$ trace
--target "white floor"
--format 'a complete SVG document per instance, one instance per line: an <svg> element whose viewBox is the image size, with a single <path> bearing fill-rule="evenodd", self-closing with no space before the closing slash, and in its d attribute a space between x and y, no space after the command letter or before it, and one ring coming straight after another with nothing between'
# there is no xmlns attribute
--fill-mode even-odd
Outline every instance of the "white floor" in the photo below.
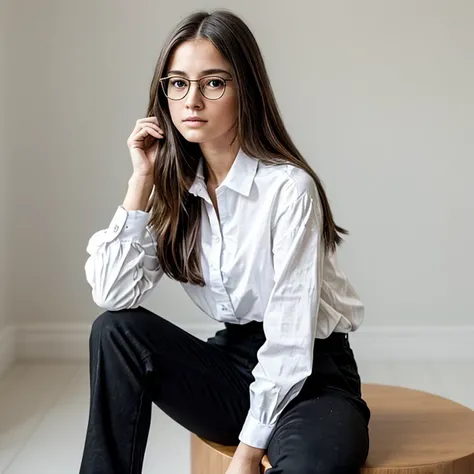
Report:
<svg viewBox="0 0 474 474"><path fill-rule="evenodd" d="M88 415L89 391L88 364L48 363L17 363L0 380L0 474L78 474ZM358 361L362 382L390 384L420 389L446 397L474 409L474 360L459 361L425 361L382 362ZM145 457L144 474L170 473L175 474L189 474L189 433L154 406L151 429Z"/></svg>

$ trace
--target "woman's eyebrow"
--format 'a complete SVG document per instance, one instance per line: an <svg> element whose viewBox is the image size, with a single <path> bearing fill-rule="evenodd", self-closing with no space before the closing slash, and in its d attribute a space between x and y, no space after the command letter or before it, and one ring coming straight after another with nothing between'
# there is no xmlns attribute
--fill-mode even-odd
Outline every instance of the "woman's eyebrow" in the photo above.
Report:
<svg viewBox="0 0 474 474"><path fill-rule="evenodd" d="M230 75L230 73L229 72L222 69L216 68L212 68L214 69L208 69L201 71L201 76L212 74L217 74L222 73ZM171 70L167 72L168 77L170 75L179 75L187 77L187 75L184 71L178 70Z"/></svg>

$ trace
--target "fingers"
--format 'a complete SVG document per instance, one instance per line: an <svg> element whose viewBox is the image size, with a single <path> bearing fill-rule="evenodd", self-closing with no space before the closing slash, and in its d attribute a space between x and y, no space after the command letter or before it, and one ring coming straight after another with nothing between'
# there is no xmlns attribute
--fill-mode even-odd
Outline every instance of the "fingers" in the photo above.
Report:
<svg viewBox="0 0 474 474"><path fill-rule="evenodd" d="M164 137L164 133L159 131L152 127L148 126L143 126L139 132L138 130L137 136L144 136L147 134L149 134L157 138L162 138Z"/></svg>
<svg viewBox="0 0 474 474"><path fill-rule="evenodd" d="M164 131L159 125L156 117L148 117L137 120L136 125L136 127L142 128L144 125L153 127L159 131L160 133L164 133Z"/></svg>
<svg viewBox="0 0 474 474"><path fill-rule="evenodd" d="M147 118L138 119L134 128L132 132L127 141L127 143L132 143L137 139L140 141L145 140L148 135L149 135L158 139L163 139L165 136L164 131L158 124L156 117L145 117Z"/></svg>

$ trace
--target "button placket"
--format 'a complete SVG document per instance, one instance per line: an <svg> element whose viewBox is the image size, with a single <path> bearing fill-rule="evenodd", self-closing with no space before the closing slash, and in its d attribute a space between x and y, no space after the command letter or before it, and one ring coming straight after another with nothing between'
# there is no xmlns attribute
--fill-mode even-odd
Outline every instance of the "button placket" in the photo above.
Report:
<svg viewBox="0 0 474 474"><path fill-rule="evenodd" d="M211 266L216 272L216 277L218 276L219 281L222 282L222 277L220 271L221 249L221 234L220 236L221 231L218 219L215 210L211 204L211 214L210 218L211 224L211 230L213 234L212 241L213 239L212 252L212 257Z"/></svg>
<svg viewBox="0 0 474 474"><path fill-rule="evenodd" d="M216 310L220 315L225 317L230 315L229 310L231 307L228 293L224 285L220 268L222 255L223 241L222 223L224 219L223 205L218 208L221 210L221 221L219 221L216 211L210 198L205 200L209 218L210 226L212 234L211 257L209 262L210 274L212 285L211 290L215 296Z"/></svg>

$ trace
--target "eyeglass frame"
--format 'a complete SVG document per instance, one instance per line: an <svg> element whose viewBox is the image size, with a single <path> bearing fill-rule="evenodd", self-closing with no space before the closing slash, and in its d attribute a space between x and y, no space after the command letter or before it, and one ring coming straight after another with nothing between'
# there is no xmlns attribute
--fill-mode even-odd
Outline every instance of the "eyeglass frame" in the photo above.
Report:
<svg viewBox="0 0 474 474"><path fill-rule="evenodd" d="M199 82L203 79L209 77L213 77L218 78L224 82L224 90L221 96L215 99L211 99L204 95L201 89L200 84L198 84L198 88L202 96L208 100L217 100L221 99L224 95L227 87L227 82L233 80L233 78L229 79L226 79L221 76L213 74L208 75L204 76L199 79L192 80L182 76L176 75L169 76L159 79L164 93L167 98L171 100L177 101L182 100L187 96L191 88L189 83L188 89L183 97L179 99L173 99L169 97L165 91L164 84L162 81L172 78L180 78L185 80L190 83L194 82Z"/></svg>

